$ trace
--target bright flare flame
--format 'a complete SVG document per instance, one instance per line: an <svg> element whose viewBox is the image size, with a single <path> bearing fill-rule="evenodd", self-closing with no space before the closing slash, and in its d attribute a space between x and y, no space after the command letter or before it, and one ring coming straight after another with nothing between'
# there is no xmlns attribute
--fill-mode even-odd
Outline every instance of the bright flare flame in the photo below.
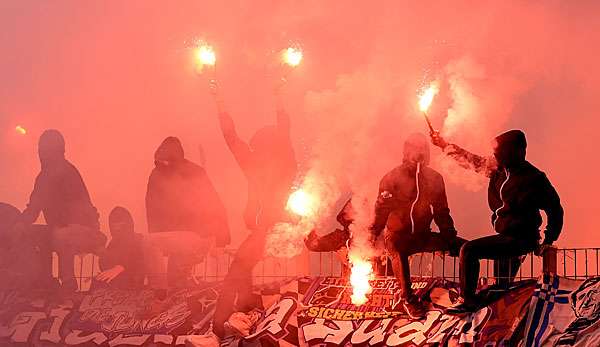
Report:
<svg viewBox="0 0 600 347"><path fill-rule="evenodd" d="M371 262L363 259L355 259L351 260L352 264L350 279L350 283L353 289L353 292L351 296L351 300L353 304L359 306L364 304L368 301L366 294L370 293L372 289L370 285L369 281L373 276L373 271Z"/></svg>
<svg viewBox="0 0 600 347"><path fill-rule="evenodd" d="M293 67L298 66L302 60L303 59L303 55L302 51L296 48L290 47L283 51L283 59L285 63Z"/></svg>
<svg viewBox="0 0 600 347"><path fill-rule="evenodd" d="M196 49L196 57L198 61L201 65L207 65L214 66L216 62L216 56L214 51L212 47L208 45L203 45Z"/></svg>
<svg viewBox="0 0 600 347"><path fill-rule="evenodd" d="M17 125L15 129L17 133L22 134L20 135L25 135L27 134L27 130L23 127L19 125Z"/></svg>
<svg viewBox="0 0 600 347"><path fill-rule="evenodd" d="M421 112L427 112L432 102L434 97L436 96L439 91L439 87L436 83L432 83L419 97L419 108Z"/></svg>
<svg viewBox="0 0 600 347"><path fill-rule="evenodd" d="M308 193L301 189L298 189L290 195L287 204L287 209L300 216L305 217L309 215L313 212L313 206L314 202L312 197Z"/></svg>

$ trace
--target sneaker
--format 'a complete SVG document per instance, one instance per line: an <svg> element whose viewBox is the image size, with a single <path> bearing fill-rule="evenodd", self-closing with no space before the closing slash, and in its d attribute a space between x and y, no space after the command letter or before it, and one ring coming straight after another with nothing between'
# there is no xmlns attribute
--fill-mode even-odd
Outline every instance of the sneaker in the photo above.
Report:
<svg viewBox="0 0 600 347"><path fill-rule="evenodd" d="M463 298L459 297L456 302L451 306L447 308L446 307L445 314L456 315L466 314L470 313L475 312L478 310L478 306L473 302L467 301Z"/></svg>
<svg viewBox="0 0 600 347"><path fill-rule="evenodd" d="M426 309L418 299L414 297L407 299L403 299L402 306L409 317L413 320L419 320L424 318L426 314Z"/></svg>

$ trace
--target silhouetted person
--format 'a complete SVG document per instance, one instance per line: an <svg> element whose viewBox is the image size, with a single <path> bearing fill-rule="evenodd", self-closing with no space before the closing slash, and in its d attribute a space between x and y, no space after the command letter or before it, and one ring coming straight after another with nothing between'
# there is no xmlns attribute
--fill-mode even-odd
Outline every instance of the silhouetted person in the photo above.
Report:
<svg viewBox="0 0 600 347"><path fill-rule="evenodd" d="M308 250L314 252L335 252L342 266L341 276L347 278L350 274L350 265L348 257L348 251L352 244L352 234L350 227L354 220L353 217L355 212L352 207L351 198L345 204L337 216L336 219L343 229L338 228L331 232L321 236L317 234L316 230L312 230L307 236L304 241ZM387 257L381 261L377 259L372 260L375 275L384 276L393 274L391 262Z"/></svg>
<svg viewBox="0 0 600 347"><path fill-rule="evenodd" d="M145 260L148 267L149 284L155 288L167 289L167 277L171 287L184 286L194 264L199 263L214 243L220 248L225 247L230 241L230 234L225 207L206 172L203 168L185 158L183 147L177 137L167 137L158 148L155 154L155 166L149 178L146 197L146 207L148 227L146 254ZM163 256L169 256L168 269L164 265Z"/></svg>
<svg viewBox="0 0 600 347"><path fill-rule="evenodd" d="M27 207L22 213L15 228L22 232L31 226L42 212L49 229L51 247L58 253L59 275L63 290L68 291L75 291L78 287L74 275L74 255L84 253L96 253L104 247L107 238L99 231L99 216L97 210L92 204L89 193L81 176L75 166L65 159L65 142L63 136L56 130L46 130L39 138L38 151L41 164L41 170L37 177Z"/></svg>
<svg viewBox="0 0 600 347"><path fill-rule="evenodd" d="M106 249L99 257L99 265L101 272L95 277L96 287L100 287L104 286L117 289L138 289L142 287L144 283L144 257L142 245L142 235L134 232L134 222L132 217L128 210L122 207L115 207L111 212L109 216L109 227L111 235L111 239Z"/></svg>
<svg viewBox="0 0 600 347"><path fill-rule="evenodd" d="M453 144L449 144L436 133L432 134L432 142L444 150L446 154L455 159L463 166L490 177L488 192L488 201L492 214L492 224L497 234L473 240L464 244L460 252L460 274L461 298L456 305L448 310L449 314L474 311L478 308L476 294L476 288L480 270L479 259L508 259L508 264L518 268L519 262L515 258L536 250L541 254L558 238L563 226L563 209L558 195L545 174L526 160L526 150L527 144L525 134L519 130L510 130L496 137L494 143L494 158L482 157L471 153ZM539 248L541 219L540 209L545 212L548 220L544 240ZM511 275L517 272L511 269Z"/></svg>
<svg viewBox="0 0 600 347"><path fill-rule="evenodd" d="M457 255L464 240L458 237L448 205L443 178L439 173L429 167L430 153L427 137L417 133L409 136L404 145L402 164L389 172L380 181L378 197L375 206L375 214L371 229L374 241L384 231L385 246L392 260L393 271L400 283L403 308L412 319L424 318L425 310L420 301L413 293L411 287L409 256L421 252L446 251ZM439 233L432 232L431 225L432 220L439 227Z"/></svg>
<svg viewBox="0 0 600 347"><path fill-rule="evenodd" d="M247 201L244 213L244 221L251 234L242 242L230 266L216 309L213 329L218 336L222 337L224 333L223 328L224 323L234 311L234 307L241 311L246 310L251 303L252 279L253 267L264 257L267 234L275 224L286 220L287 216L285 208L297 171L297 164L289 133L289 116L279 107L277 111L277 124L273 126L266 126L258 130L248 144L238 136L232 119L218 101L220 126L226 143L244 174L248 182Z"/></svg>

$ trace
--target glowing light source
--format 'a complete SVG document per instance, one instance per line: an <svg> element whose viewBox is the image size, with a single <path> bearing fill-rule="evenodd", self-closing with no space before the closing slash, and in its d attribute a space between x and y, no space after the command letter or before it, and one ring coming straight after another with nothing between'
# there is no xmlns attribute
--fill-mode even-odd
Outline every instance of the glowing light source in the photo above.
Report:
<svg viewBox="0 0 600 347"><path fill-rule="evenodd" d="M288 200L287 205L287 209L300 216L305 217L310 215L313 211L314 200L308 193L301 189L298 189L291 194Z"/></svg>
<svg viewBox="0 0 600 347"><path fill-rule="evenodd" d="M205 65L214 66L216 62L216 55L212 47L208 45L202 45L197 48L195 52L196 58L200 65Z"/></svg>
<svg viewBox="0 0 600 347"><path fill-rule="evenodd" d="M420 111L426 113L428 110L434 98L437 94L439 92L439 88L437 84L437 83L434 82L426 89L424 91L419 97L419 107Z"/></svg>
<svg viewBox="0 0 600 347"><path fill-rule="evenodd" d="M368 301L366 294L370 293L372 289L370 285L369 281L373 276L373 271L371 262L360 258L351 258L350 261L352 263L350 279L350 283L353 289L353 292L351 298L352 303L359 306L364 304Z"/></svg>
<svg viewBox="0 0 600 347"><path fill-rule="evenodd" d="M286 64L293 67L298 66L301 62L303 58L303 54L301 50L297 48L292 47L288 47L290 48L285 49L282 54L283 60Z"/></svg>
<svg viewBox="0 0 600 347"><path fill-rule="evenodd" d="M23 127L21 125L17 125L15 128L15 130L18 134L22 135L26 135L27 134L27 130Z"/></svg>

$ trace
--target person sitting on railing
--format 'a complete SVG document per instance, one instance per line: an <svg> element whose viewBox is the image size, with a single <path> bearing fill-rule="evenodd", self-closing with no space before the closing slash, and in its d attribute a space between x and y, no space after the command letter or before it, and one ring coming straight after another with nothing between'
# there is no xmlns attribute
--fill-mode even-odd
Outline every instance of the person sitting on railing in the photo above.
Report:
<svg viewBox="0 0 600 347"><path fill-rule="evenodd" d="M402 304L407 314L414 319L423 318L426 312L421 302L412 292L410 275L409 256L419 252L450 251L450 255L458 255L458 251L464 240L458 237L448 205L443 178L438 172L428 167L430 156L428 141L425 135L417 133L409 136L404 145L403 162L384 176L380 182L379 193L375 206L375 216L371 228L373 242L384 231L385 246L392 260L392 268L400 283ZM431 227L433 219L441 232L432 232Z"/></svg>
<svg viewBox="0 0 600 347"><path fill-rule="evenodd" d="M167 287L184 287L188 281L194 264L200 262L201 258L207 255L214 239L219 250L230 243L230 231L225 207L204 168L186 159L182 145L177 137L167 137L155 152L155 166L149 178L145 200L148 228L148 234L145 241L145 258L150 286L160 291L166 291ZM163 260L164 255L169 257L167 269Z"/></svg>
<svg viewBox="0 0 600 347"><path fill-rule="evenodd" d="M526 150L527 144L525 134L519 130L510 130L496 137L494 145L494 158L487 158L473 154L456 145L447 143L437 132L432 134L432 143L443 149L444 153L457 160L459 164L489 177L488 201L492 214L491 222L497 234L469 241L462 246L460 253L460 276L461 296L456 305L448 309L449 313L471 312L478 308L476 290L480 270L479 259L488 259L512 258L524 255L537 249L537 254L542 254L558 237L563 227L563 211L559 196L545 174L526 160ZM542 221L540 210L545 212L548 218L544 241L538 246L540 238L539 231ZM520 264L516 261L512 266ZM517 272L512 268L513 275Z"/></svg>
<svg viewBox="0 0 600 347"><path fill-rule="evenodd" d="M20 233L26 233L37 219L40 213L43 213L50 235L49 239L52 249L58 253L59 275L62 291L69 292L77 290L78 286L74 274L74 255L84 253L97 253L104 248L106 237L99 229L99 215L91 200L85 184L79 172L75 166L65 159L65 142L61 133L56 130L46 130L40 137L38 145L38 152L41 165L41 170L36 179L33 191L26 209L22 213L15 226L15 232Z"/></svg>
<svg viewBox="0 0 600 347"><path fill-rule="evenodd" d="M350 270L348 255L348 248L351 242L351 234L350 227L353 221L353 215L351 199L344 204L342 209L335 219L342 225L342 229L337 229L325 235L319 236L316 230L312 230L307 236L304 241L307 249L313 252L335 252L342 266L342 276L345 277L349 276ZM374 260L374 267L376 275L384 276L385 275L393 275L391 261L385 256L384 263ZM389 266L386 267L385 262L387 262Z"/></svg>
<svg viewBox="0 0 600 347"><path fill-rule="evenodd" d="M99 256L99 265L101 272L95 278L95 288L107 287L118 289L138 289L142 287L144 283L144 256L142 246L142 235L134 232L134 221L129 211L122 207L115 207L111 212L109 216L109 227L111 235L111 239L105 251Z"/></svg>

